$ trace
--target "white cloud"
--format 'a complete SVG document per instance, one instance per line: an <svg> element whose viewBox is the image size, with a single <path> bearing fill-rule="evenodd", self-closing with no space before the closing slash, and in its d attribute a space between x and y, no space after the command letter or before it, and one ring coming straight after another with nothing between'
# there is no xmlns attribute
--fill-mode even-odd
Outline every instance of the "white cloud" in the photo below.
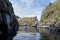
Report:
<svg viewBox="0 0 60 40"><path fill-rule="evenodd" d="M51 3L53 3L57 0L50 0Z"/></svg>
<svg viewBox="0 0 60 40"><path fill-rule="evenodd" d="M45 1L43 0L42 2L41 0L10 0L12 3L14 8L14 11L16 15L20 16L20 17L30 17L30 16L37 16L38 17L38 19L41 17L41 13L44 8L44 5L46 5L46 3L49 2L46 0L46 3L45 3ZM38 3L39 1L41 1L42 3ZM35 1L37 1L37 3L35 4ZM44 3L43 2L44 2ZM45 3L45 4L44 3ZM34 7L33 7L34 6Z"/></svg>

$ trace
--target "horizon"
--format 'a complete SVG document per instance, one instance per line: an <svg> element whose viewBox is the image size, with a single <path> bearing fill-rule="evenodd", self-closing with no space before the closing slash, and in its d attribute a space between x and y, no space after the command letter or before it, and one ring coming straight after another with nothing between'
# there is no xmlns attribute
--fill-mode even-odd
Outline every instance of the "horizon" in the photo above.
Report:
<svg viewBox="0 0 60 40"><path fill-rule="evenodd" d="M10 0L14 9L14 11L15 15L16 15L22 18L25 17L32 17L37 16L37 19L40 20L42 12L50 2L53 3L56 1L54 0Z"/></svg>

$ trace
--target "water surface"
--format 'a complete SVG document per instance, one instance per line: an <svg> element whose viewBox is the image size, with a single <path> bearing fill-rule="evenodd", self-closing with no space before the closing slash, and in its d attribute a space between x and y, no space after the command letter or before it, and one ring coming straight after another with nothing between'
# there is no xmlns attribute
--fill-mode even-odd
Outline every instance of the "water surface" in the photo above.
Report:
<svg viewBox="0 0 60 40"><path fill-rule="evenodd" d="M40 33L31 33L33 32L29 33L25 32L21 32L19 33L15 36L13 40L40 40Z"/></svg>

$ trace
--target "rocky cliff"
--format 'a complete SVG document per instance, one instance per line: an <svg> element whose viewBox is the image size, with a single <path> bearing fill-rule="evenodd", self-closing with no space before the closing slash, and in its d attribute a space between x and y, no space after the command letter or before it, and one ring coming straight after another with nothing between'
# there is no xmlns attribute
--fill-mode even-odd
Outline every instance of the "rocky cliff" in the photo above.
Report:
<svg viewBox="0 0 60 40"><path fill-rule="evenodd" d="M41 34L41 38L43 38L40 40L60 40L59 37L60 39L60 0L56 0L56 2L54 3L49 3L49 6L48 4L42 13L41 20L40 19L40 24L42 24L42 25L39 30ZM51 34L52 34L52 35L51 36ZM56 36L55 37L55 35L56 35ZM53 38L53 36L54 36L54 37Z"/></svg>
<svg viewBox="0 0 60 40"><path fill-rule="evenodd" d="M20 24L24 23L28 23L30 25L34 24L34 22L38 22L38 20L36 16L34 17L29 17L19 18L19 20L18 20Z"/></svg>
<svg viewBox="0 0 60 40"><path fill-rule="evenodd" d="M19 31L23 31L32 32L36 32L37 30L38 20L36 16L34 17L27 17L21 18L17 17L19 22Z"/></svg>
<svg viewBox="0 0 60 40"><path fill-rule="evenodd" d="M12 5L9 1L10 0L0 0L0 40L12 40L13 36L15 36L18 30L19 25L14 13Z"/></svg>
<svg viewBox="0 0 60 40"><path fill-rule="evenodd" d="M56 0L56 2L54 3L49 3L49 4L44 10L42 13L42 14L41 18L40 23L45 23L52 22L56 22L60 21L60 0Z"/></svg>

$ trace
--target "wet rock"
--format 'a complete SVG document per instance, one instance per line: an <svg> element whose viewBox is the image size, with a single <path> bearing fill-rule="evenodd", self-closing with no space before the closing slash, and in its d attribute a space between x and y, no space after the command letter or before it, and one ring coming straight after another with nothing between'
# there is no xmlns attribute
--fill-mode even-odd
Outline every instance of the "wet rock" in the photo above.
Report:
<svg viewBox="0 0 60 40"><path fill-rule="evenodd" d="M9 1L10 0L0 0L0 31L1 33L0 34L3 34L1 35L0 36L0 40L12 40L12 39L16 34L18 30L19 25L14 13L12 5Z"/></svg>

